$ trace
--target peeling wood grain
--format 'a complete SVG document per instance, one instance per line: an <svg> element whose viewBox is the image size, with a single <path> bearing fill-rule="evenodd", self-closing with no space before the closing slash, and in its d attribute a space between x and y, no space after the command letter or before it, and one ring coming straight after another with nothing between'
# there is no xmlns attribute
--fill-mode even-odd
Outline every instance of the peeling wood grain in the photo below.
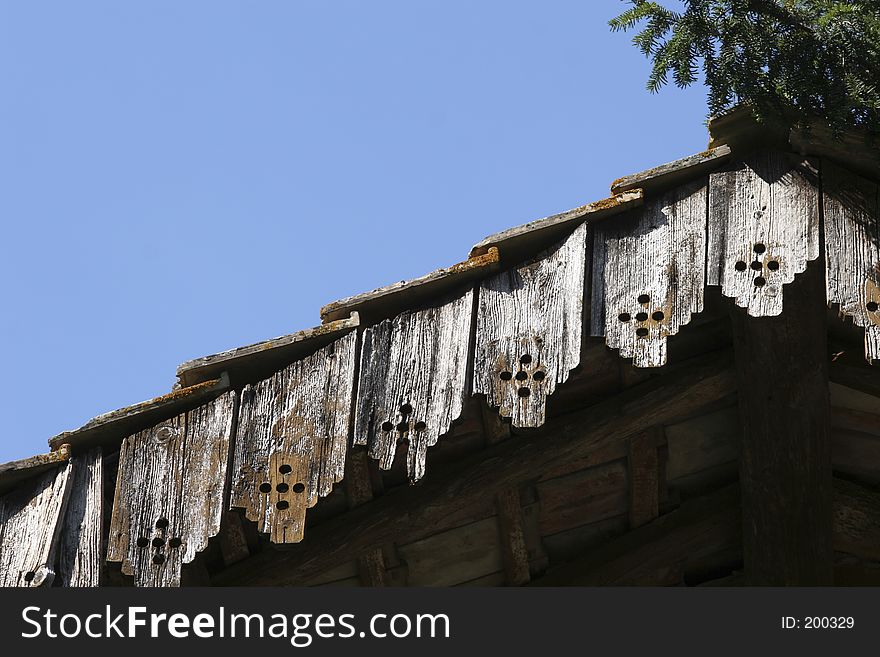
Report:
<svg viewBox="0 0 880 657"><path fill-rule="evenodd" d="M73 457L71 461L72 471L68 504L64 517L64 527L61 535L58 564L61 584L66 587L100 587L104 555L103 547L104 527L104 477L102 448L94 447Z"/></svg>
<svg viewBox="0 0 880 657"><path fill-rule="evenodd" d="M50 587L55 577L54 565L56 551L70 488L71 469L67 463L37 476L0 498L0 587Z"/></svg>
<svg viewBox="0 0 880 657"><path fill-rule="evenodd" d="M269 533L274 543L293 543L303 539L306 510L314 506L320 497L326 497L343 475L351 417L355 366L356 333L350 333L303 359L295 362L268 379L246 386L242 392L237 432L230 501L230 506L244 509L247 518L258 523L259 531Z"/></svg>
<svg viewBox="0 0 880 657"><path fill-rule="evenodd" d="M349 317L340 319L306 330L188 361L177 367L177 377L182 385L189 386L220 376L224 371L228 372L233 385L237 387L241 383L253 383L263 378L267 378L289 363L327 345L342 335L357 328L360 323L358 312L352 312Z"/></svg>
<svg viewBox="0 0 880 657"><path fill-rule="evenodd" d="M211 402L128 437L122 443L107 554L108 561L122 562L122 572L133 576L136 586L180 586L182 564L190 563L207 547L208 539L218 534L224 508L223 499L230 442L236 405L236 392L227 392Z"/></svg>
<svg viewBox="0 0 880 657"><path fill-rule="evenodd" d="M370 457L378 460L382 469L390 469L399 444L407 450L407 473L412 482L419 480L424 474L427 448L436 444L439 438L450 430L452 423L461 415L467 393L468 353L473 314L473 289L440 305L404 313L366 329L363 334L354 435L354 445L368 445Z"/></svg>
<svg viewBox="0 0 880 657"><path fill-rule="evenodd" d="M865 328L865 357L871 364L880 360L880 191L877 184L855 175L836 165L823 162L823 194L826 261L827 270L826 287L828 302L839 304L841 314L851 317L856 325Z"/></svg>
<svg viewBox="0 0 880 657"><path fill-rule="evenodd" d="M499 408L501 416L510 417L513 427L538 427L544 423L546 399L579 363L583 334L583 304L587 237L588 225L582 223L564 242L540 254L533 262L501 273L483 282L479 291L473 383L473 393L486 395L489 405Z"/></svg>
<svg viewBox="0 0 880 657"><path fill-rule="evenodd" d="M805 271L807 262L819 257L819 205L815 170L809 162L795 160L791 155L775 152L763 152L723 171L711 174L709 185L709 210L708 285L721 285L723 294L733 299L753 317L774 316L781 314L783 305L783 286L794 281L795 276Z"/></svg>
<svg viewBox="0 0 880 657"><path fill-rule="evenodd" d="M678 188L648 202L627 220L597 226L594 240L592 330L593 335L605 335L608 347L619 350L622 357L632 358L635 367L659 367L667 362L667 337L678 333L680 327L690 322L692 315L703 311L706 251L706 186L703 179Z"/></svg>
<svg viewBox="0 0 880 657"><path fill-rule="evenodd" d="M636 188L641 188L647 191L654 191L660 189L665 189L705 174L712 168L720 165L730 158L731 152L730 146L721 145L702 152L661 165L644 171L619 178L612 183L611 188L612 193L616 194Z"/></svg>

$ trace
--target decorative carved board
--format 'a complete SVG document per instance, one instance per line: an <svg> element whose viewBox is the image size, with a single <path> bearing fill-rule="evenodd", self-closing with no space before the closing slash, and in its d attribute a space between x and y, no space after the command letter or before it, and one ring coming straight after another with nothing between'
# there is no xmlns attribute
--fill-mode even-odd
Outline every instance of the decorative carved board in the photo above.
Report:
<svg viewBox="0 0 880 657"><path fill-rule="evenodd" d="M229 506L244 509L247 518L258 523L260 531L268 533L275 544L302 541L306 510L315 505L319 497L328 495L335 484L342 479L350 425L356 357L356 333L351 332L311 355L290 365L268 379L247 386L242 390Z"/></svg>
<svg viewBox="0 0 880 657"><path fill-rule="evenodd" d="M533 261L485 280L479 290L473 384L474 393L485 394L490 405L498 408L501 416L510 418L514 427L538 427L544 423L546 399L579 363L583 329L582 321L586 254L587 224L581 224L566 240L543 252Z"/></svg>
<svg viewBox="0 0 880 657"><path fill-rule="evenodd" d="M109 535L107 561L122 562L122 572L134 576L136 586L179 586L182 563L191 563L197 553L205 549L209 538L218 534L223 508L223 499L236 396L236 392L227 392L211 402L126 438L121 446L114 504Z"/></svg>
<svg viewBox="0 0 880 657"><path fill-rule="evenodd" d="M667 362L667 337L678 333L680 327L688 323L692 315L702 311L705 279L706 210L707 194L705 181L698 181L671 191L648 202L625 219L597 226L595 230L593 268L593 335L605 335L607 347L619 350L622 357L632 358L635 367L659 367Z"/></svg>
<svg viewBox="0 0 880 657"><path fill-rule="evenodd" d="M70 464L64 464L34 477L0 498L0 587L26 587L51 586L55 576L54 567L55 555L64 512L70 488Z"/></svg>
<svg viewBox="0 0 880 657"><path fill-rule="evenodd" d="M103 461L101 447L95 447L71 458L72 471L69 497L59 546L59 577L62 585L68 587L96 587L100 585L100 576L104 559L102 546L103 532Z"/></svg>
<svg viewBox="0 0 880 657"><path fill-rule="evenodd" d="M723 295L734 299L737 305L747 309L748 314L755 317L780 315L783 305L783 285L793 282L796 274L804 272L808 261L815 260L819 254L819 202L815 170L810 163L784 153L767 152L758 154L723 171L709 175L708 266L708 285L721 285Z"/></svg>
<svg viewBox="0 0 880 657"><path fill-rule="evenodd" d="M399 443L406 445L408 475L411 481L418 481L424 474L427 448L436 444L440 436L448 432L453 421L461 415L467 392L468 352L473 313L473 289L439 306L404 313L366 329L363 334L354 436L354 445L368 445L370 457L377 459L381 468L390 470Z"/></svg>
<svg viewBox="0 0 880 657"><path fill-rule="evenodd" d="M865 353L869 362L880 361L880 195L878 185L825 161L822 170L823 184L827 278L827 302L839 304L841 313L852 317L855 324L865 328Z"/></svg>

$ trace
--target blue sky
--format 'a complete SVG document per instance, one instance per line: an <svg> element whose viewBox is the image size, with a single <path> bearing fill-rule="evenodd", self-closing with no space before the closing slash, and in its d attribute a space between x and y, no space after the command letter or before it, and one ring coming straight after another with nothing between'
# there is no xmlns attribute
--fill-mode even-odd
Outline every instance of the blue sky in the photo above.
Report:
<svg viewBox="0 0 880 657"><path fill-rule="evenodd" d="M137 1L1 1L0 6L0 216L3 232L0 274L3 290L0 462L47 451L46 439L104 412L168 392L178 362L316 325L321 304L458 262L475 242L492 232L605 197L612 179L706 148L704 89L648 94L644 89L649 64L630 44L630 36L610 33L606 21L625 6L616 0L465 1Z"/></svg>

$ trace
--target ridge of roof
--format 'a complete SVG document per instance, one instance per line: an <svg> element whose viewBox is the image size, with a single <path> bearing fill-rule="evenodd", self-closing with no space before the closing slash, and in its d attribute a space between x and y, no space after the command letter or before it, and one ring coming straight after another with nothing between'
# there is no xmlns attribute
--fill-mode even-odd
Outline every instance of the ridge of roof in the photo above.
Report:
<svg viewBox="0 0 880 657"><path fill-rule="evenodd" d="M70 457L70 446L62 443L57 450L48 453L0 464L0 495L11 489L19 482L46 471L60 464L68 461Z"/></svg>

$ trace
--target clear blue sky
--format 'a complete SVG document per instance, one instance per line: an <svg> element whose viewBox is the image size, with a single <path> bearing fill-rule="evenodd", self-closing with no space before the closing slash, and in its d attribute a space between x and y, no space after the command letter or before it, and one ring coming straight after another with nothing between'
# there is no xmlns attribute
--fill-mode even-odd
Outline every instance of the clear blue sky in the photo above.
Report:
<svg viewBox="0 0 880 657"><path fill-rule="evenodd" d="M649 65L625 35L610 33L605 23L625 5L617 0L472 1L133 1L1 1L0 9L0 180L2 315L2 462L47 451L46 439L101 413L170 391L178 362L317 325L322 304L460 261L473 243L492 232L605 197L612 179L706 148L704 89L668 90L653 97L643 89Z"/></svg>

